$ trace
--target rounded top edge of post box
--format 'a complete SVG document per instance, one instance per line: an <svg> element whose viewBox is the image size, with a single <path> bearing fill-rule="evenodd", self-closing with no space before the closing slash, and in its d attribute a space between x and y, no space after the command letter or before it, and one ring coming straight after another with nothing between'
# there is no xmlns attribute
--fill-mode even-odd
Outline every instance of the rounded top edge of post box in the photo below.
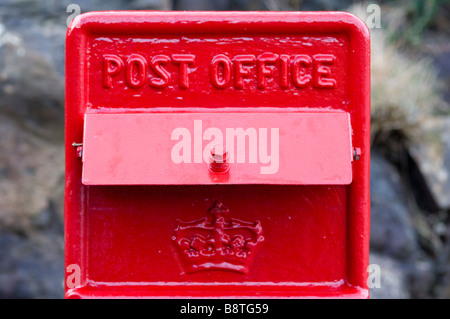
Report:
<svg viewBox="0 0 450 319"><path fill-rule="evenodd" d="M352 13L341 11L307 11L297 12L275 11L153 11L137 10L133 11L126 10L122 11L93 11L81 13L74 18L68 26L66 35L68 36L77 31L85 33L101 33L108 32L126 34L131 32L135 33L162 32L161 28L166 32L175 31L178 35L180 24L184 27L189 26L184 32L194 33L206 31L212 33L241 30L246 32L295 33L304 31L324 33L337 32L356 32L368 38L370 34L369 29L363 21ZM218 24L219 29L211 29L209 24ZM261 29L261 24L269 25L270 27ZM176 26L175 30L170 26Z"/></svg>

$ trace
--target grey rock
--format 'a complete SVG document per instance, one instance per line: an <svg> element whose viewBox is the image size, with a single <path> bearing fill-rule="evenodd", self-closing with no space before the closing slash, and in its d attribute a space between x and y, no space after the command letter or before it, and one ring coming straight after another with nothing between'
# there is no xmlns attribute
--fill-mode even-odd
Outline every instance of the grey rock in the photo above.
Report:
<svg viewBox="0 0 450 319"><path fill-rule="evenodd" d="M372 150L371 157L371 218L370 263L379 265L381 269L381 287L371 289L371 298L395 299L408 298L429 298L433 295L433 291L436 279L435 267L435 260L424 252L419 244L419 233L423 235L424 224L425 218L416 205L396 168L389 163L377 150Z"/></svg>
<svg viewBox="0 0 450 319"><path fill-rule="evenodd" d="M64 294L63 282L64 278L64 262L63 237L62 233L55 233L35 234L31 238L25 237L3 230L0 234L0 298L62 298Z"/></svg>
<svg viewBox="0 0 450 319"><path fill-rule="evenodd" d="M22 38L17 34L6 29L5 25L0 24L0 70L0 114L13 119L24 128L32 133L49 139L62 141L63 134L64 108L64 85L61 77L57 73L55 67L35 51L29 49Z"/></svg>
<svg viewBox="0 0 450 319"><path fill-rule="evenodd" d="M379 252L403 259L410 257L417 248L417 244L411 215L406 203L408 202L407 195L401 180L400 176L393 166L375 150L372 150L371 159L371 180L370 184L371 190L371 235L370 242L371 248Z"/></svg>
<svg viewBox="0 0 450 319"><path fill-rule="evenodd" d="M436 264L434 260L427 258L417 258L409 262L405 263L404 271L408 274L411 298L422 299L426 299L434 297L434 293L436 278Z"/></svg>
<svg viewBox="0 0 450 319"><path fill-rule="evenodd" d="M446 239L445 243L441 250L436 263L437 264L436 269L436 275L437 277L435 291L435 297L443 299L450 299L450 225L447 225L445 237Z"/></svg>
<svg viewBox="0 0 450 319"><path fill-rule="evenodd" d="M0 164L0 206L0 225L11 227L28 231L34 228L30 224L32 218L42 221L37 223L46 226L45 217L38 217L43 214L50 210L57 210L55 218L59 218L62 222L63 208L64 170L64 148L62 143L51 142L41 139L25 130L15 122L5 117L0 117Z"/></svg>
<svg viewBox="0 0 450 319"><path fill-rule="evenodd" d="M405 299L410 298L408 279L407 273L403 264L390 257L376 253L370 253L370 264L375 264L379 266L380 272L380 283L379 287L370 288L370 299Z"/></svg>
<svg viewBox="0 0 450 319"><path fill-rule="evenodd" d="M450 120L450 116L444 117L430 117L422 121L420 134L416 140L410 147L410 152L418 166L422 174L434 200L439 209L444 210L450 209Z"/></svg>

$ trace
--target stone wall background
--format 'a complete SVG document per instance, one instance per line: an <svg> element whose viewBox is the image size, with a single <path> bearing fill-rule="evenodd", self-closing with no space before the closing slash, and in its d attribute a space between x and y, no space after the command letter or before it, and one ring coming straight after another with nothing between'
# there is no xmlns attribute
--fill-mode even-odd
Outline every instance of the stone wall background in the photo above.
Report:
<svg viewBox="0 0 450 319"><path fill-rule="evenodd" d="M381 288L371 289L371 298L450 298L450 128L449 105L450 63L448 57L450 50L450 5L448 0L422 1L401 1L380 1L382 29L372 30L372 119L371 206L371 263L381 266ZM360 1L242 0L114 0L108 1L0 0L0 298L62 298L64 274L63 196L64 178L64 44L67 18L72 13L65 10L71 2L79 5L82 13L97 10L162 10L349 10L367 18L367 4L355 5Z"/></svg>

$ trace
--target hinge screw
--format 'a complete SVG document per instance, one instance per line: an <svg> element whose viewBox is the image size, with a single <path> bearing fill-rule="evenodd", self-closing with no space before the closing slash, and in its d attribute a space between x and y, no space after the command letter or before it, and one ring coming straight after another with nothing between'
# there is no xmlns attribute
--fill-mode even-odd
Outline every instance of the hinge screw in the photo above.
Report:
<svg viewBox="0 0 450 319"><path fill-rule="evenodd" d="M361 149L359 148L354 148L353 152L353 156L355 160L359 160L361 156Z"/></svg>
<svg viewBox="0 0 450 319"><path fill-rule="evenodd" d="M76 149L77 157L81 158L82 156L82 152L83 148L82 145L84 144L80 143L74 143L76 142L72 143L72 146L77 148Z"/></svg>

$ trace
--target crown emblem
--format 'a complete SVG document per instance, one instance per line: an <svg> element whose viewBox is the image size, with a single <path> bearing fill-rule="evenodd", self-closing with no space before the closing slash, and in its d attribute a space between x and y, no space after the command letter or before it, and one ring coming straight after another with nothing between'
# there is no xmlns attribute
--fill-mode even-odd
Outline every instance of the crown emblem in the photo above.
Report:
<svg viewBox="0 0 450 319"><path fill-rule="evenodd" d="M173 239L181 254L183 262L188 273L204 270L227 270L247 273L257 248L264 239L262 235L262 228L259 221L251 222L247 222L229 217L229 209L218 200L211 209L208 210L209 216L196 221L186 222L176 220L177 225L174 231Z"/></svg>

